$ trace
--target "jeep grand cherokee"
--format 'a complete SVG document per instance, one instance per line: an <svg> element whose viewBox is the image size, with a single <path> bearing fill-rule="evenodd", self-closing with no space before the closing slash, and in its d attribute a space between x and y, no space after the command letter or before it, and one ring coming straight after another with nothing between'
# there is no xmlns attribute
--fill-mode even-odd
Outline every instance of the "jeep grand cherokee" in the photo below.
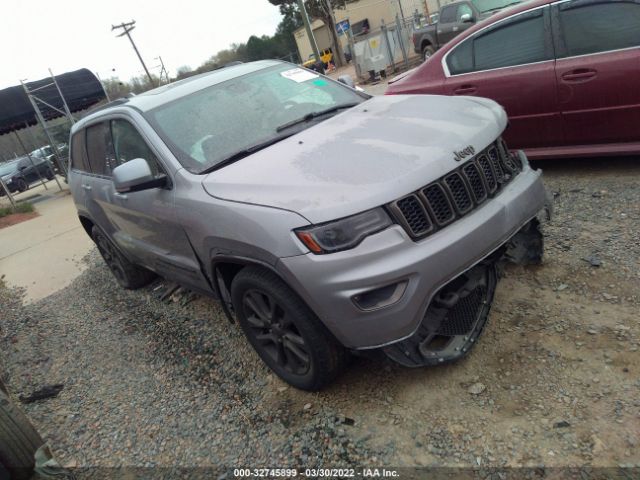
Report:
<svg viewBox="0 0 640 480"><path fill-rule="evenodd" d="M120 285L126 288L142 287L158 274L196 291L219 297L230 320L236 320L260 357L281 378L300 389L317 390L331 381L345 364L349 351L376 350L407 366L431 365L455 360L468 352L485 325L497 282L496 263L501 259L539 262L543 247L536 217L545 206L546 196L540 171L533 171L522 153L510 153L500 136L508 121L502 108L490 100L433 96L388 96L372 97L310 71L283 62L263 61L235 66L183 80L107 106L76 123L72 131L70 184L80 219Z"/></svg>

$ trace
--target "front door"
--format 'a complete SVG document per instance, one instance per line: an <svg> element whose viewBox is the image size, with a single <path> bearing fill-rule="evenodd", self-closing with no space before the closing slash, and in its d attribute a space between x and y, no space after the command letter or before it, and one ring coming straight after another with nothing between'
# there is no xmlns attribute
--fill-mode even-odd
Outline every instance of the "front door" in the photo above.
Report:
<svg viewBox="0 0 640 480"><path fill-rule="evenodd" d="M609 1L566 1L554 6L554 30L558 55L556 70L560 106L567 145L576 145L639 142L640 136L640 2L632 0L613 2Z"/></svg>
<svg viewBox="0 0 640 480"><path fill-rule="evenodd" d="M555 65L550 28L549 7L515 15L469 38L453 49L446 57L446 64L449 70L444 85L445 95L472 95L493 99L504 107L509 117L509 126L505 133L505 139L511 148L536 148L560 145L563 141L561 118L558 109L555 76Z"/></svg>
<svg viewBox="0 0 640 480"><path fill-rule="evenodd" d="M186 234L175 216L173 188L156 188L123 194L116 192L111 177L113 168L135 158L145 158L154 174L167 174L167 170L162 164L153 150L130 121L123 119L116 119L87 128L87 141L89 156L92 164L92 150L102 159L102 174L94 176L92 187L93 207L92 216L97 216L107 229L107 233L112 239L133 261L178 283L202 290L210 290ZM94 136L101 147L95 148L91 128L99 128L103 132Z"/></svg>

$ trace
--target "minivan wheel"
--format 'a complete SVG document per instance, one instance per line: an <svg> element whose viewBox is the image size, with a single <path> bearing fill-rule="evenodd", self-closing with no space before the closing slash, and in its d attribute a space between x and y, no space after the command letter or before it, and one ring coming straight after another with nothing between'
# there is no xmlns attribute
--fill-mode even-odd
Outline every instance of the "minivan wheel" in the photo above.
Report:
<svg viewBox="0 0 640 480"><path fill-rule="evenodd" d="M101 255L117 281L123 288L130 289L135 289L140 288L148 284L155 278L155 274L141 267L135 265L126 259L114 244L108 238L99 227L94 226L92 230L92 237Z"/></svg>
<svg viewBox="0 0 640 480"><path fill-rule="evenodd" d="M267 366L286 382L297 388L312 391L319 390L328 384L343 370L348 358L348 352L332 335L300 298L277 276L268 270L256 267L247 267L237 274L231 285L231 295L238 322L250 343Z"/></svg>

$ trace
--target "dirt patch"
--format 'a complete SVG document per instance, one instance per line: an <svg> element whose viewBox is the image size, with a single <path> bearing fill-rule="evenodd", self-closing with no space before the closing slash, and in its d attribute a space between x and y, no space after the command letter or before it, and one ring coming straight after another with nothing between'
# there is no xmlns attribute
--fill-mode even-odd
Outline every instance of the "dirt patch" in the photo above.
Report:
<svg viewBox="0 0 640 480"><path fill-rule="evenodd" d="M17 213L8 215L0 218L0 229L12 226L34 218L40 215L36 212L30 212L28 213Z"/></svg>

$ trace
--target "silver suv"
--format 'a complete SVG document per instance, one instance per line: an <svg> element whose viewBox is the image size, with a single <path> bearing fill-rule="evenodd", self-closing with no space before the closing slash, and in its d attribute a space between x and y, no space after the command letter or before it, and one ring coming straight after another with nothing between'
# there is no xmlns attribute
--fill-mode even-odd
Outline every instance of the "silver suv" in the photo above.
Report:
<svg viewBox="0 0 640 480"><path fill-rule="evenodd" d="M263 61L234 66L167 85L127 100L113 102L76 123L72 131L70 184L80 220L120 285L126 288L141 288L159 274L199 293L218 296L231 322L236 320L263 361L281 378L300 389L318 390L336 377L352 351L382 353L406 366L432 365L458 359L469 350L484 327L496 286L498 261L540 262L543 246L536 215L545 208L546 196L540 172L531 169L523 153L510 153L500 138L508 122L502 108L489 99L428 96L369 96L316 73L284 62Z"/></svg>

